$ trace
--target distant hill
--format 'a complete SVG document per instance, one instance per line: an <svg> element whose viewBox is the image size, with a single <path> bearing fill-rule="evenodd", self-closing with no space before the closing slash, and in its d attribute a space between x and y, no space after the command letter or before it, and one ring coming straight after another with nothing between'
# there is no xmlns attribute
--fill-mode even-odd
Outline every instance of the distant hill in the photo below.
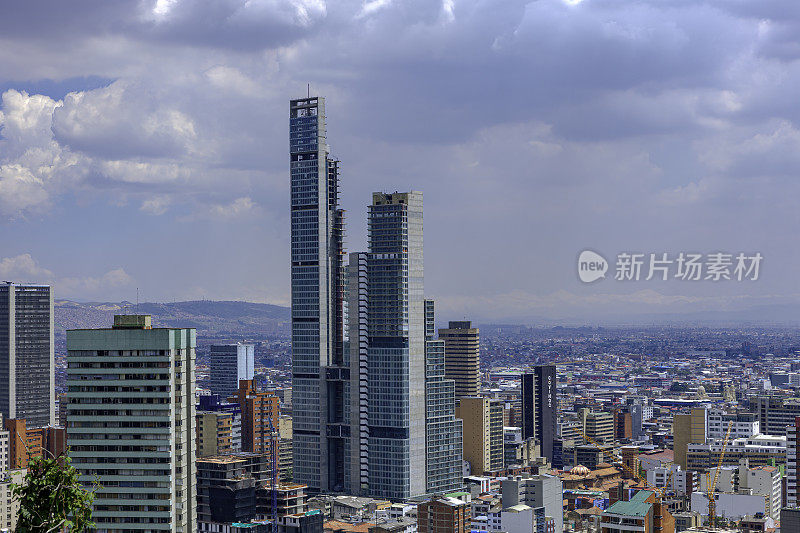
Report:
<svg viewBox="0 0 800 533"><path fill-rule="evenodd" d="M56 300L54 312L55 331L56 337L63 337L67 329L110 327L114 314L151 314L154 327L192 327L197 329L198 336L215 337L234 336L259 337L263 335L288 335L290 328L290 308L275 305L233 301L191 301L167 303L141 303L137 305L126 301L117 303L105 302L91 302L85 303L66 300Z"/></svg>

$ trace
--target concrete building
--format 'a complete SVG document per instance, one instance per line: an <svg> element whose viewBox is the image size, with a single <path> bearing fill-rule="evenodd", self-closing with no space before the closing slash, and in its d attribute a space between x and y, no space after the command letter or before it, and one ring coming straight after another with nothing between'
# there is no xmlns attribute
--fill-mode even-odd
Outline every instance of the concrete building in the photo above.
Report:
<svg viewBox="0 0 800 533"><path fill-rule="evenodd" d="M544 474L533 476L512 476L502 481L502 507L506 508L521 504L534 508L544 507L545 517L552 519L555 527L555 533L561 533L563 529L563 488L561 480L556 476Z"/></svg>
<svg viewBox="0 0 800 533"><path fill-rule="evenodd" d="M556 371L555 366L536 366L533 373L526 373L521 376L521 400L523 439L534 438L539 441L541 454L549 460L553 461L553 442L556 437L557 413L556 380Z"/></svg>
<svg viewBox="0 0 800 533"><path fill-rule="evenodd" d="M673 439L674 461L685 470L687 469L687 456L689 444L702 444L706 442L706 413L704 408L693 408L689 414L676 414L673 419Z"/></svg>
<svg viewBox="0 0 800 533"><path fill-rule="evenodd" d="M309 97L290 101L290 145L292 340L293 472L295 481L307 485L311 491L349 491L348 438L346 401L349 378L344 358L344 318L343 247L344 213L339 207L339 162L330 157L327 141L324 97Z"/></svg>
<svg viewBox="0 0 800 533"><path fill-rule="evenodd" d="M36 457L43 457L52 458L62 456L66 451L66 430L62 427L53 427L29 428L25 419L5 419L4 426L9 435L9 446L8 453L10 469L22 469L27 468L29 460Z"/></svg>
<svg viewBox="0 0 800 533"><path fill-rule="evenodd" d="M629 501L617 501L600 516L600 533L675 533L675 520L664 504L660 503L654 492L646 491L638 491Z"/></svg>
<svg viewBox="0 0 800 533"><path fill-rule="evenodd" d="M470 529L470 505L462 500L451 497L440 497L421 503L418 507L418 533L468 533Z"/></svg>
<svg viewBox="0 0 800 533"><path fill-rule="evenodd" d="M599 465L606 461L606 455L603 450L592 444L587 444L585 445L575 446L572 460L566 462L573 466L582 465L592 470L597 469Z"/></svg>
<svg viewBox="0 0 800 533"><path fill-rule="evenodd" d="M418 529L416 520L409 517L400 517L398 518L378 518L376 525L369 528L368 533L417 533Z"/></svg>
<svg viewBox="0 0 800 533"><path fill-rule="evenodd" d="M749 495L758 496L762 502L760 512L775 519L779 518L782 496L782 478L780 470L773 466L763 466L749 467L746 460L741 460L738 466L723 466L719 468L719 475L717 476L717 468L711 468L708 473L700 475L700 486L704 489L712 483L716 475L717 479L716 491L719 493ZM742 517L748 513L742 513Z"/></svg>
<svg viewBox="0 0 800 533"><path fill-rule="evenodd" d="M612 413L601 411L591 411L587 408L581 408L578 412L578 417L581 422L583 433L590 442L599 443L610 443L614 441L614 417Z"/></svg>
<svg viewBox="0 0 800 533"><path fill-rule="evenodd" d="M715 494L716 500L716 516L731 520L738 520L748 515L753 515L757 513L764 513L765 503L764 497L745 493L727 493L719 492ZM702 492L694 492L690 498L690 510L699 513L704 517L708 517L708 499L706 494Z"/></svg>
<svg viewBox="0 0 800 533"><path fill-rule="evenodd" d="M243 380L236 392L229 400L239 404L242 415L242 443L241 447L242 451L261 453L271 456L274 444L278 444L279 438L278 428L279 412L279 399L274 393L258 391L256 382L252 380Z"/></svg>
<svg viewBox="0 0 800 533"><path fill-rule="evenodd" d="M675 520L675 529L676 533L679 533L688 529L702 526L703 520L702 516L700 513L688 511L674 512L673 516Z"/></svg>
<svg viewBox="0 0 800 533"><path fill-rule="evenodd" d="M480 476L487 472L503 469L504 463L504 442L502 408L502 403L485 397L462 397L456 411L456 416L463 420L463 458L470 463L470 470L472 475Z"/></svg>
<svg viewBox="0 0 800 533"><path fill-rule="evenodd" d="M275 490L270 482L262 484L257 490L257 515L271 517L273 512L272 507L273 493L274 493L276 505L276 512L278 520L286 517L304 515L309 509L307 498L307 488L305 485L293 483L278 483Z"/></svg>
<svg viewBox="0 0 800 533"><path fill-rule="evenodd" d="M210 411L205 411L196 413L197 447L197 458L229 454L241 451L241 417L234 412ZM238 434L238 438L234 437Z"/></svg>
<svg viewBox="0 0 800 533"><path fill-rule="evenodd" d="M200 458L196 461L197 471L197 516L199 531L218 531L226 525L249 522L256 517L256 479L248 472L245 459L230 455Z"/></svg>
<svg viewBox="0 0 800 533"><path fill-rule="evenodd" d="M632 439L638 439L644 435L643 423L653 418L653 406L647 404L648 400L647 398L630 398L628 401L628 409L631 415L632 433Z"/></svg>
<svg viewBox="0 0 800 533"><path fill-rule="evenodd" d="M352 492L360 495L369 494L369 426L368 331L367 327L368 315L368 287L367 266L368 254L360 252L350 253L346 272L347 338L349 348L350 380L349 384L350 400L349 412L350 428L350 448L349 463Z"/></svg>
<svg viewBox="0 0 800 533"><path fill-rule="evenodd" d="M706 427L708 440L717 439L723 440L730 426L729 440L752 437L760 433L760 425L757 415L753 413L727 413L721 409L708 409L706 414L707 420Z"/></svg>
<svg viewBox="0 0 800 533"><path fill-rule="evenodd" d="M227 398L233 395L238 388L241 380L254 380L254 344L238 343L236 344L210 345L209 363L210 373L209 388L212 393L222 398Z"/></svg>
<svg viewBox="0 0 800 533"><path fill-rule="evenodd" d="M761 433L772 435L784 435L787 426L793 425L796 417L800 416L800 398L786 398L775 396L759 396L755 401L754 407L757 414Z"/></svg>
<svg viewBox="0 0 800 533"><path fill-rule="evenodd" d="M480 392L480 363L479 332L478 328L473 328L470 321L450 321L448 328L439 329L439 338L445 341L445 378L455 381L455 395L457 400L467 396L476 397Z"/></svg>
<svg viewBox="0 0 800 533"><path fill-rule="evenodd" d="M0 412L5 418L25 419L29 428L56 426L55 403L53 297L51 287L46 285L15 284L3 281L0 285Z"/></svg>
<svg viewBox="0 0 800 533"><path fill-rule="evenodd" d="M787 445L786 454L786 464L787 506L792 507L800 507L800 499L798 496L798 490L800 486L798 482L798 477L800 474L800 468L798 450L798 445L800 442L800 415L794 418L794 423L786 428Z"/></svg>
<svg viewBox="0 0 800 533"><path fill-rule="evenodd" d="M73 466L80 472L80 481L92 488L97 475L99 485L93 505L93 519L98 530L141 529L190 533L197 531L195 471L195 329L152 328L149 315L117 315L111 329L67 330L68 443Z"/></svg>
<svg viewBox="0 0 800 533"><path fill-rule="evenodd" d="M14 470L3 471L0 481L0 530L5 531L15 531L18 518L20 505L19 500L13 494L11 486L15 484L19 485L23 483L27 471L24 469L16 469Z"/></svg>
<svg viewBox="0 0 800 533"><path fill-rule="evenodd" d="M536 510L529 506L521 504L502 509L500 530L509 533L529 533L537 531L537 526L540 520L537 520ZM543 508L540 508L540 512L544 512Z"/></svg>
<svg viewBox="0 0 800 533"><path fill-rule="evenodd" d="M304 513L284 516L278 519L278 533L315 533L322 532L324 523L323 515L317 510L310 510Z"/></svg>
<svg viewBox="0 0 800 533"><path fill-rule="evenodd" d="M695 472L682 470L680 465L675 464L668 467L657 467L646 471L647 487L663 488L679 497L683 497L687 496L701 487L706 487L698 484L698 478Z"/></svg>
<svg viewBox="0 0 800 533"><path fill-rule="evenodd" d="M632 417L630 412L626 409L613 409L614 429L614 436L616 440L630 439L632 436Z"/></svg>
<svg viewBox="0 0 800 533"><path fill-rule="evenodd" d="M526 467L533 463L537 458L541 457L540 446L534 438L522 439L522 427L503 427L503 440L504 464L506 468L517 466Z"/></svg>
<svg viewBox="0 0 800 533"><path fill-rule="evenodd" d="M746 459L751 466L785 465L787 456L787 438L783 436L757 435L750 438L740 438L728 443L722 461L724 465L738 465L742 459ZM716 466L719 462L722 455L723 442L718 440L704 444L689 444L687 454L687 468L693 470L704 470Z"/></svg>
<svg viewBox="0 0 800 533"><path fill-rule="evenodd" d="M12 492L12 484L22 484L26 471L25 469L17 469L11 466L9 445L11 440L8 430L0 430L0 472L3 472L0 476L0 530L5 531L15 531L19 510L19 501L14 496Z"/></svg>
<svg viewBox="0 0 800 533"><path fill-rule="evenodd" d="M279 480L283 482L289 482L293 479L292 470L292 417L285 415L280 415L279 420L279 436L280 438L278 456L279 454L279 463L278 467L279 475Z"/></svg>
<svg viewBox="0 0 800 533"><path fill-rule="evenodd" d="M242 451L242 418L240 404L220 401L219 395L212 394L200 397L196 407L197 449L197 457L207 457L219 455L226 455Z"/></svg>

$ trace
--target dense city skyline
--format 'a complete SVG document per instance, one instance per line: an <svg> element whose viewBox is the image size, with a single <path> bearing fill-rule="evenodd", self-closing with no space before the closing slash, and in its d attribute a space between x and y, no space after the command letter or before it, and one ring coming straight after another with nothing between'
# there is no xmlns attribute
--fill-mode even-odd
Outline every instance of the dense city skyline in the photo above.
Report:
<svg viewBox="0 0 800 533"><path fill-rule="evenodd" d="M731 318L759 319L759 306L770 306L772 318L800 308L793 268L799 253L790 243L799 219L790 199L796 194L798 130L794 101L797 10L790 1L677 3L572 1L506 2L501 10L482 2L224 2L148 2L14 5L3 16L0 59L0 233L7 236L0 258L0 278L53 284L56 298L134 302L138 286L142 302L208 298L289 304L287 257L285 99L323 93L335 115L336 156L347 162L348 186L342 203L352 220L362 220L372 191L423 190L428 208L427 286L444 319L532 322L554 320L627 322L643 315L749 310ZM763 253L760 281L729 283L640 282L580 284L575 271L575 259L583 249L597 250L610 260L620 252ZM355 224L346 236L352 250L366 247L365 229ZM176 252L175 242L196 243Z"/></svg>
<svg viewBox="0 0 800 533"><path fill-rule="evenodd" d="M800 533L800 288L797 279L800 176L800 4L794 0L45 0L8 3L0 15L0 531L149 533Z"/></svg>

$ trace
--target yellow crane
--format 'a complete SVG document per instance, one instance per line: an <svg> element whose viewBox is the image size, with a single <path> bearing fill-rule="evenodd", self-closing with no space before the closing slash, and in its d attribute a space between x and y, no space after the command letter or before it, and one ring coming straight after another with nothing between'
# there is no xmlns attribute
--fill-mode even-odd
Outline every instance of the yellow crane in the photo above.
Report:
<svg viewBox="0 0 800 533"><path fill-rule="evenodd" d="M721 452L718 461L713 481L709 486L708 483L711 479L709 475L707 478L707 494L708 504L709 526L711 529L715 528L716 510L716 501L714 493L718 480L721 467L723 463L726 449L733 422L730 421L724 439Z"/></svg>

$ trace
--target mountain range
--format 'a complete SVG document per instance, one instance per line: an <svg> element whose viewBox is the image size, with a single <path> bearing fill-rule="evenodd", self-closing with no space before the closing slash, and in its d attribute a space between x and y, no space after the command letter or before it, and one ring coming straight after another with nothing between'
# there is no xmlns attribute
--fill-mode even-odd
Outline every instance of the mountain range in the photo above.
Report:
<svg viewBox="0 0 800 533"><path fill-rule="evenodd" d="M188 327L197 329L198 336L207 337L239 337L284 336L290 333L290 308L281 306L237 301L212 301L206 300L165 303L155 303L151 302L136 304L129 302L79 302L68 300L57 300L54 304L54 326L56 338L64 338L66 329L98 328L111 326L114 314L148 314L152 316L153 327Z"/></svg>

